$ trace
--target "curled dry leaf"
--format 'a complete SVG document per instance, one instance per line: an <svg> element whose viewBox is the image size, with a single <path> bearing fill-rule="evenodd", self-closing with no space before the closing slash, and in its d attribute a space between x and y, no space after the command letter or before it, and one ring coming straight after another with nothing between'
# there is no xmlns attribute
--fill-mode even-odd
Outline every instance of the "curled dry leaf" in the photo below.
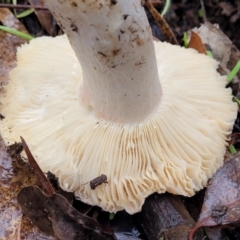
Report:
<svg viewBox="0 0 240 240"><path fill-rule="evenodd" d="M188 46L188 48L192 48L198 51L198 52L206 55L207 54L206 49L203 43L202 42L202 41L198 34L192 31L191 30L191 34Z"/></svg>
<svg viewBox="0 0 240 240"><path fill-rule="evenodd" d="M78 239L107 239L100 225L95 220L80 213L70 205L66 198L59 194L55 193L55 192L47 178L39 167L24 139L21 136L22 145L28 158L29 163L40 182L44 191L44 193L38 186L31 186L25 187L18 193L17 200L23 212L33 223L36 226L43 232L48 235L54 236L58 239L67 239L71 240ZM106 182L106 176L103 175L99 177ZM95 187L101 183L97 182ZM108 237L111 237L110 233Z"/></svg>
<svg viewBox="0 0 240 240"><path fill-rule="evenodd" d="M204 44L210 46L214 59L218 60L220 63L220 67L227 73L232 70L240 58L240 51L236 48L228 37L219 29L218 25L214 25L208 22L204 24L200 26L202 27L198 28L194 28L193 31L199 35L201 39ZM239 71L236 78L235 76L235 80L239 79L240 77L240 73Z"/></svg>
<svg viewBox="0 0 240 240"><path fill-rule="evenodd" d="M39 187L35 186L29 186L22 189L18 194L17 199L25 215L42 231L46 234L54 236L58 239L62 240L69 239L67 240L82 239L97 239L101 240L108 239L109 235L104 233L99 223L91 218L81 214L70 205L64 197L59 194L54 193L52 196L47 196Z"/></svg>
<svg viewBox="0 0 240 240"><path fill-rule="evenodd" d="M191 231L189 237L190 240L193 239L194 234L198 228L206 226L211 226L232 224L239 225L240 219L240 152L229 159L224 166L219 169L210 181L207 188L204 201L199 219L195 226Z"/></svg>

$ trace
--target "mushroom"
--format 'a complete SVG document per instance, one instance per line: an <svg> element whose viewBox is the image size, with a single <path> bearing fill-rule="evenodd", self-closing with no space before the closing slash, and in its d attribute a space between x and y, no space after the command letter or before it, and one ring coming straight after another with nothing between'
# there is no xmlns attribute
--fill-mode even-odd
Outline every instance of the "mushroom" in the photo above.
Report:
<svg viewBox="0 0 240 240"><path fill-rule="evenodd" d="M217 72L218 62L191 49L187 49L164 42L153 42L150 27L140 0L87 0L83 1L65 0L52 0L45 3L67 35L55 37L40 37L21 47L17 54L17 67L11 72L9 83L6 87L1 102L1 112L5 117L0 124L0 130L5 143L9 145L19 140L20 136L24 137L44 173L50 171L56 175L62 188L67 191L73 191L76 197L89 204L100 206L103 210L114 212L125 209L130 214L140 211L146 197L155 192L162 193L166 192L189 196L206 186L208 180L223 163L228 137L232 129L237 113L237 104L232 102L231 89L225 88L227 76L220 76ZM99 185L94 190L87 183L102 174L106 175L108 183Z"/></svg>

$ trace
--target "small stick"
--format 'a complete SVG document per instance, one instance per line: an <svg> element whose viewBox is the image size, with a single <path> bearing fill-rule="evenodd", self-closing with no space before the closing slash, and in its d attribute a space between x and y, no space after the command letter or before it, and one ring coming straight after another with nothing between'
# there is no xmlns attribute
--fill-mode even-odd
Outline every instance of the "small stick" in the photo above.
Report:
<svg viewBox="0 0 240 240"><path fill-rule="evenodd" d="M20 137L21 139L22 144L27 156L29 163L29 164L40 181L40 182L42 185L43 190L47 195L52 196L55 192L53 188L48 180L38 165L36 161L30 151L25 141L22 137Z"/></svg>
<svg viewBox="0 0 240 240"><path fill-rule="evenodd" d="M15 5L11 4L0 4L0 8L4 8L15 9L29 9L34 8L36 10L47 10L48 12L48 8L44 7L45 6L41 6L35 5L37 6L31 5L23 5L19 4Z"/></svg>
<svg viewBox="0 0 240 240"><path fill-rule="evenodd" d="M145 0L145 2L144 4L147 8L154 18L156 23L162 32L163 35L165 40L170 43L176 45L178 45L177 39L176 38L169 26L163 17L158 12L149 1L150 0Z"/></svg>

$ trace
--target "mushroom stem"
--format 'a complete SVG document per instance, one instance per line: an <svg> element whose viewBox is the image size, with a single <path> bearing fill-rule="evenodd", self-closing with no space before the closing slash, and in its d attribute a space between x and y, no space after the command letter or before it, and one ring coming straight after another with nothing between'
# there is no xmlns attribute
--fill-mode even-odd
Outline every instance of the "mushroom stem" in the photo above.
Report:
<svg viewBox="0 0 240 240"><path fill-rule="evenodd" d="M52 0L50 1L45 1L47 6L54 16L68 37L78 59L82 67L83 75L83 81L79 87L79 98L82 106L88 110L93 112L96 117L115 122L124 124L141 122L151 115L160 103L162 92L159 79L156 59L151 30L146 16L140 0L85 0L79 1L75 0Z"/></svg>

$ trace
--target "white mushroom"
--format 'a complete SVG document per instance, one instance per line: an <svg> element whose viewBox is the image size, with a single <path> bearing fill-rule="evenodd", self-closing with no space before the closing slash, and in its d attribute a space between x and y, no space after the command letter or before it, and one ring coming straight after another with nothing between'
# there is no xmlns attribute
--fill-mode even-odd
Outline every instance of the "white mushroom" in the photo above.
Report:
<svg viewBox="0 0 240 240"><path fill-rule="evenodd" d="M191 196L206 185L208 180L222 164L228 137L237 114L237 106L232 101L231 90L226 88L226 77L218 74L216 70L218 63L212 58L199 54L194 50L186 49L163 42L153 42L150 27L140 0L74 0L51 0L46 3L67 36L52 37L41 37L20 48L17 55L18 65L11 73L9 82L1 102L1 112L5 117L0 124L0 130L6 144L12 144L23 136L44 172L50 171L56 174L63 189L75 192L76 197L89 204L101 206L106 211L114 212L124 209L131 214L140 211L146 197L155 192L162 193L166 191L187 196ZM92 190L89 184L84 184L105 173L109 184L103 184Z"/></svg>

